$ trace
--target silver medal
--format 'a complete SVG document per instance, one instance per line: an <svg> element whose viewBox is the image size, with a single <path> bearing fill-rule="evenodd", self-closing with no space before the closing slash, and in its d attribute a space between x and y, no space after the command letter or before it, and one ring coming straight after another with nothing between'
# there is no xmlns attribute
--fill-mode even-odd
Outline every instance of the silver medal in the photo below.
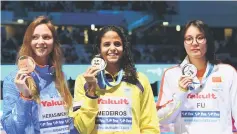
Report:
<svg viewBox="0 0 237 134"><path fill-rule="evenodd" d="M93 66L95 66L99 68L99 70L104 70L105 69L107 64L106 63L99 55L97 55L92 59L91 64Z"/></svg>
<svg viewBox="0 0 237 134"><path fill-rule="evenodd" d="M189 77L194 78L196 76L197 72L197 68L192 64L185 64L182 68L182 74Z"/></svg>

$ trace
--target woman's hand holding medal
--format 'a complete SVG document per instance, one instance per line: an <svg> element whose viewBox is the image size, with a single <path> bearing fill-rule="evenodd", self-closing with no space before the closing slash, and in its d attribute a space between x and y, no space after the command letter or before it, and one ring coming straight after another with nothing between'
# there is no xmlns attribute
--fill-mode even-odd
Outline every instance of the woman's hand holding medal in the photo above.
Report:
<svg viewBox="0 0 237 134"><path fill-rule="evenodd" d="M84 74L83 76L88 84L89 88L88 95L93 96L95 96L95 92L97 85L98 87L97 83L98 83L97 77L96 77L99 72L105 69L106 65L106 63L102 58L101 59L99 55L97 55L92 59L91 63L92 67L91 65Z"/></svg>
<svg viewBox="0 0 237 134"><path fill-rule="evenodd" d="M188 87L192 84L193 79L196 75L197 73L197 69L194 65L190 64L185 64L182 68L182 75L180 79L179 80L179 84L180 90L187 92L188 91Z"/></svg>
<svg viewBox="0 0 237 134"><path fill-rule="evenodd" d="M87 90L88 94L88 95L93 96L95 96L95 92L97 85L97 79L96 77L97 73L101 70L97 67L92 65L92 66L89 67L83 75L83 76L88 84L89 88L88 92Z"/></svg>
<svg viewBox="0 0 237 134"><path fill-rule="evenodd" d="M21 56L18 60L18 67L19 69L17 73L14 81L17 87L24 97L30 98L31 96L31 92L27 85L27 81L26 83L27 78L31 77L30 74L30 73L34 71L35 67L35 63L33 59L31 57L27 56Z"/></svg>
<svg viewBox="0 0 237 134"><path fill-rule="evenodd" d="M182 75L180 79L179 80L179 86L180 90L187 92L188 91L188 87L191 83L192 85L192 78L188 76Z"/></svg>

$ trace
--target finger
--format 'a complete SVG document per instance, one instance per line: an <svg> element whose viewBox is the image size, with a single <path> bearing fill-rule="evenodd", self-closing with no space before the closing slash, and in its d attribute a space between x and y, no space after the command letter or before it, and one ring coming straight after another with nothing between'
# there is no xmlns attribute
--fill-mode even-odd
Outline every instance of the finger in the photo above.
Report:
<svg viewBox="0 0 237 134"><path fill-rule="evenodd" d="M19 80L23 77L21 76L25 74L18 73L16 77L16 80Z"/></svg>
<svg viewBox="0 0 237 134"><path fill-rule="evenodd" d="M87 74L91 69L91 66L89 66L86 71L85 73Z"/></svg>
<svg viewBox="0 0 237 134"><path fill-rule="evenodd" d="M187 88L191 83L192 85L192 82L188 82L184 84L184 88L187 89Z"/></svg>
<svg viewBox="0 0 237 134"><path fill-rule="evenodd" d="M92 68L99 69L99 66L97 66L93 65Z"/></svg>
<svg viewBox="0 0 237 134"><path fill-rule="evenodd" d="M192 83L192 80L188 79L183 79L183 80L179 82L179 86L183 88L185 88L186 83Z"/></svg>
<svg viewBox="0 0 237 134"><path fill-rule="evenodd" d="M92 75L97 71L101 71L97 68L96 67L92 67L90 71L89 70L88 74L92 74ZM94 74L94 76L95 76L95 75Z"/></svg>
<svg viewBox="0 0 237 134"><path fill-rule="evenodd" d="M31 77L30 76L26 76L21 80L25 82L27 78Z"/></svg>
<svg viewBox="0 0 237 134"><path fill-rule="evenodd" d="M186 82L188 83L180 84L179 86L184 89L187 89L188 85L192 84L192 82Z"/></svg>
<svg viewBox="0 0 237 134"><path fill-rule="evenodd" d="M194 79L192 77L183 75L180 77L180 80L185 79Z"/></svg>
<svg viewBox="0 0 237 134"><path fill-rule="evenodd" d="M19 69L18 74L28 74L29 73L28 70L20 70Z"/></svg>
<svg viewBox="0 0 237 134"><path fill-rule="evenodd" d="M24 67L26 68L20 68L19 71L26 71L30 68Z"/></svg>
<svg viewBox="0 0 237 134"><path fill-rule="evenodd" d="M99 70L95 70L95 72L91 75L95 76L101 71Z"/></svg>
<svg viewBox="0 0 237 134"><path fill-rule="evenodd" d="M193 79L189 77L185 77L180 80L182 81L192 81Z"/></svg>
<svg viewBox="0 0 237 134"><path fill-rule="evenodd" d="M187 83L192 83L192 81L186 81L182 84L185 85Z"/></svg>
<svg viewBox="0 0 237 134"><path fill-rule="evenodd" d="M182 74L181 77L183 77L183 78L188 76Z"/></svg>
<svg viewBox="0 0 237 134"><path fill-rule="evenodd" d="M85 73L88 74L90 74L94 72L94 68L96 67L91 66L89 67L88 68Z"/></svg>
<svg viewBox="0 0 237 134"><path fill-rule="evenodd" d="M21 74L19 80L23 80L24 78L25 77L29 75L26 74Z"/></svg>

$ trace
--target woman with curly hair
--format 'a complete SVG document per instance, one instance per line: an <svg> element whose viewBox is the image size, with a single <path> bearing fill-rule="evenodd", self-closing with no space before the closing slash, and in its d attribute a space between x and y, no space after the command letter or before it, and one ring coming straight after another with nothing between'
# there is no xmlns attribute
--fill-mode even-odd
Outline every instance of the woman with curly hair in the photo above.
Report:
<svg viewBox="0 0 237 134"><path fill-rule="evenodd" d="M102 69L93 64L88 68L84 74L77 77L75 85L74 101L81 104L83 107L86 96L97 100L99 111L97 115L96 120L91 126L87 128L87 134L111 134L115 132L118 134L143 134L147 133L151 134L155 134L159 133L158 120L156 113L154 98L150 84L147 78L144 74L137 72L131 56L130 45L122 28L114 26L104 26L98 33L94 47L94 51L98 59L98 56L105 61L106 67ZM75 120L74 119L75 126L80 129Z"/></svg>

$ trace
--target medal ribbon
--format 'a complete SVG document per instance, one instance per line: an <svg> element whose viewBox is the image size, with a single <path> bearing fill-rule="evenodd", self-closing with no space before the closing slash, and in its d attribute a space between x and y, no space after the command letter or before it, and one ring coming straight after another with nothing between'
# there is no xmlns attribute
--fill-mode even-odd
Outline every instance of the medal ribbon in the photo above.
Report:
<svg viewBox="0 0 237 134"><path fill-rule="evenodd" d="M205 85L206 82L208 77L209 77L212 72L214 68L214 65L213 64L209 64L210 66L206 76L205 75L204 79L202 79L200 83L194 82L191 83L194 84L200 84L200 86ZM193 87L189 87L190 90L194 90L190 88L192 88Z"/></svg>
<svg viewBox="0 0 237 134"><path fill-rule="evenodd" d="M108 81L105 75L105 71L104 70L100 71L97 77L98 83L98 87L99 85L100 89L104 89L107 87L105 86L113 87L119 85L122 80L123 74L123 70L121 69L118 74L118 76L117 81L113 84Z"/></svg>

